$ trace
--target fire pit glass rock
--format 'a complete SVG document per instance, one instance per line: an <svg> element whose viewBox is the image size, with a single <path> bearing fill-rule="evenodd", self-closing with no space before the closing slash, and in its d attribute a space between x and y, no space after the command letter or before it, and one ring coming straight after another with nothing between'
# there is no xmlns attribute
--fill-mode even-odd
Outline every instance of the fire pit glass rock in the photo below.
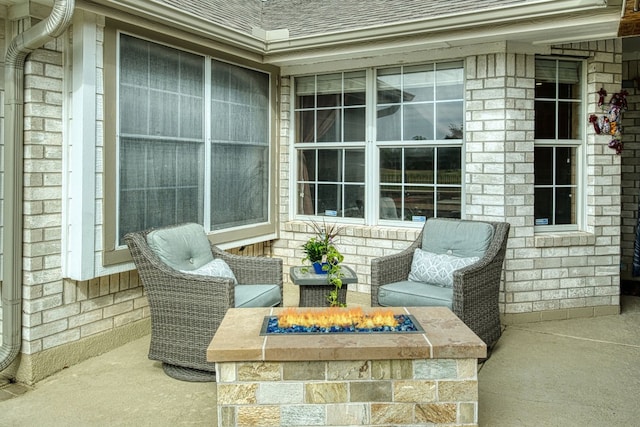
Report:
<svg viewBox="0 0 640 427"><path fill-rule="evenodd" d="M305 312L299 313L292 310L277 316L265 316L261 330L261 335L282 334L318 334L341 333L420 333L424 332L417 320L408 314L398 314L379 312L371 314L365 314L359 309L346 311L337 309L330 309L319 312Z"/></svg>

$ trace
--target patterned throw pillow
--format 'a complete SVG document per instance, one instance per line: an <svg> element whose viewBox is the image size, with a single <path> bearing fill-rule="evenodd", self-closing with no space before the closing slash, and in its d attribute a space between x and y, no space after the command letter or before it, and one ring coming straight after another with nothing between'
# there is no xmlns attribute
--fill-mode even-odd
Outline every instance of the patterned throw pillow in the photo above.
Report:
<svg viewBox="0 0 640 427"><path fill-rule="evenodd" d="M179 270L184 273L200 275L207 276L217 277L232 278L235 284L238 283L234 274L232 270L224 260L220 259L215 259L194 270Z"/></svg>
<svg viewBox="0 0 640 427"><path fill-rule="evenodd" d="M475 257L462 258L446 254L436 254L422 250L417 248L414 254L410 273L408 278L410 281L421 282L449 288L453 287L453 272L476 262L481 258Z"/></svg>

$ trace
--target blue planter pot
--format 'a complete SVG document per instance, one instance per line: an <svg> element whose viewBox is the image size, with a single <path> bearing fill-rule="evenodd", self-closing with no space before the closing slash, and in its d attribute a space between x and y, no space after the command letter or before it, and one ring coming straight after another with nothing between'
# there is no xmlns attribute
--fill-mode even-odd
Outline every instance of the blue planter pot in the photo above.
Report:
<svg viewBox="0 0 640 427"><path fill-rule="evenodd" d="M325 274L329 273L325 270L323 270L323 266L328 264L326 263L314 262L313 264L314 270L316 274Z"/></svg>

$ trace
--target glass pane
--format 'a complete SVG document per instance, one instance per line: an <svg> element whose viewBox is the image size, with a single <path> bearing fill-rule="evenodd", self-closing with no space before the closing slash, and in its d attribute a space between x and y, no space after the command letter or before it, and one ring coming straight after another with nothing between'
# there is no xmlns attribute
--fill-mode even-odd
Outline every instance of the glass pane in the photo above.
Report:
<svg viewBox="0 0 640 427"><path fill-rule="evenodd" d="M149 113L150 133L155 135L177 137L179 136L179 98L178 94L161 91L151 90L149 101Z"/></svg>
<svg viewBox="0 0 640 427"><path fill-rule="evenodd" d="M462 180L462 170L461 147L445 147L441 148L438 148L437 153L438 161L437 184L461 184Z"/></svg>
<svg viewBox="0 0 640 427"><path fill-rule="evenodd" d="M242 225L264 222L268 221L268 209L269 205L268 194L268 147L240 145L214 144L212 148L211 195L211 229L216 230Z"/></svg>
<svg viewBox="0 0 640 427"><path fill-rule="evenodd" d="M553 185L553 147L535 147L534 150L534 172L535 176L534 181L535 185Z"/></svg>
<svg viewBox="0 0 640 427"><path fill-rule="evenodd" d="M575 174L574 149L570 147L556 147L556 185L571 185L575 183Z"/></svg>
<svg viewBox="0 0 640 427"><path fill-rule="evenodd" d="M377 104L400 103L402 96L402 86L400 68L388 68L390 69L378 70L377 75L376 87L377 93Z"/></svg>
<svg viewBox="0 0 640 427"><path fill-rule="evenodd" d="M535 225L553 225L553 190L550 188L534 188L534 195L535 201L534 205Z"/></svg>
<svg viewBox="0 0 640 427"><path fill-rule="evenodd" d="M434 123L434 108L433 104L420 104L412 105L406 104L404 108L404 115L403 138L404 141L415 140L434 140L434 135L433 125Z"/></svg>
<svg viewBox="0 0 640 427"><path fill-rule="evenodd" d="M364 185L345 185L344 190L344 206L345 204L344 215L345 217L364 218L364 205L365 201L364 194Z"/></svg>
<svg viewBox="0 0 640 427"><path fill-rule="evenodd" d="M316 181L316 150L300 150L298 156L298 181Z"/></svg>
<svg viewBox="0 0 640 427"><path fill-rule="evenodd" d="M149 57L150 65L149 84L151 88L175 92L179 90L175 83L179 80L180 58L180 53L175 49L153 43L149 43Z"/></svg>
<svg viewBox="0 0 640 427"><path fill-rule="evenodd" d="M436 104L436 135L435 139L462 139L463 135L463 125L464 121L463 104L462 102L446 102Z"/></svg>
<svg viewBox="0 0 640 427"><path fill-rule="evenodd" d="M344 106L355 106L360 105L364 106L366 102L366 71L360 71L345 73L344 78Z"/></svg>
<svg viewBox="0 0 640 427"><path fill-rule="evenodd" d="M345 166L344 181L347 182L361 182L361 183L365 181L365 154L364 150L345 150Z"/></svg>
<svg viewBox="0 0 640 427"><path fill-rule="evenodd" d="M321 110L317 111L317 122L316 126L317 142L342 142L341 131L342 127L341 120L341 110L337 109L332 109L330 110Z"/></svg>
<svg viewBox="0 0 640 427"><path fill-rule="evenodd" d="M315 76L310 76L308 77L299 77L295 78L296 102L296 109L305 108L315 108Z"/></svg>
<svg viewBox="0 0 640 427"><path fill-rule="evenodd" d="M180 122L179 133L181 138L201 139L203 138L204 102L203 98L190 96L180 96Z"/></svg>
<svg viewBox="0 0 640 427"><path fill-rule="evenodd" d="M436 100L459 99L464 99L463 70L462 66L455 66L451 65L455 68L446 68L442 69L444 65L438 65L438 69L436 72Z"/></svg>
<svg viewBox="0 0 640 427"><path fill-rule="evenodd" d="M555 139L556 114L555 101L535 101L535 133L534 137L537 139Z"/></svg>
<svg viewBox="0 0 640 427"><path fill-rule="evenodd" d="M402 159L403 153L401 148L380 148L380 183L401 183L403 174L403 163Z"/></svg>
<svg viewBox="0 0 640 427"><path fill-rule="evenodd" d="M119 112L120 124L120 129L123 134L134 135L149 135L149 111L147 107L149 98L149 91L147 88L135 87L125 87L121 85L120 94Z"/></svg>
<svg viewBox="0 0 640 427"><path fill-rule="evenodd" d="M407 148L405 151L405 182L407 183L434 184L434 148Z"/></svg>
<svg viewBox="0 0 640 427"><path fill-rule="evenodd" d="M581 80L581 63L576 61L558 61L558 97L561 99L580 99L582 95Z"/></svg>
<svg viewBox="0 0 640 427"><path fill-rule="evenodd" d="M403 79L404 79L402 98L405 102L414 102L433 101L434 97L434 86L435 76L434 67L431 63L430 65L423 65L419 66L405 67Z"/></svg>
<svg viewBox="0 0 640 427"><path fill-rule="evenodd" d="M558 106L558 139L579 139L582 133L582 129L580 125L581 121L580 107L580 103L574 102L566 103L568 102L560 102Z"/></svg>
<svg viewBox="0 0 640 427"><path fill-rule="evenodd" d="M120 51L119 56L120 66L120 70L119 74L120 84L135 86L141 86L148 87L149 83L149 43L143 40L122 34L120 37Z"/></svg>
<svg viewBox="0 0 640 427"><path fill-rule="evenodd" d="M437 192L438 197L437 202L437 217L450 218L461 218L461 188L454 188L438 187Z"/></svg>
<svg viewBox="0 0 640 427"><path fill-rule="evenodd" d="M342 106L342 93L343 89L342 82L342 76L341 72L336 74L322 75L317 76L317 108L328 107Z"/></svg>
<svg viewBox="0 0 640 427"><path fill-rule="evenodd" d="M120 168L119 215L119 238L128 232L141 230L146 228L173 224L188 221L201 222L203 215L203 184L204 168L202 160L204 149L203 143L190 143L143 139L121 138L119 163Z"/></svg>
<svg viewBox="0 0 640 427"><path fill-rule="evenodd" d="M394 220L401 219L401 213L403 194L401 187L389 186L382 186L380 190L380 219L390 219Z"/></svg>
<svg viewBox="0 0 640 427"><path fill-rule="evenodd" d="M344 131L344 141L351 142L361 142L365 141L366 137L365 133L366 129L365 116L365 108L350 108L344 110L344 118L345 122Z"/></svg>
<svg viewBox="0 0 640 427"><path fill-rule="evenodd" d="M315 206L315 184L307 183L299 183L298 186L298 196L297 207L298 205L297 213L307 215L316 215Z"/></svg>
<svg viewBox="0 0 640 427"><path fill-rule="evenodd" d="M297 137L296 142L315 142L315 111L300 111L295 113L296 119L296 123L297 127L296 136Z"/></svg>
<svg viewBox="0 0 640 427"><path fill-rule="evenodd" d="M575 188L556 188L556 199L555 222L556 225L565 224L576 224L575 209Z"/></svg>
<svg viewBox="0 0 640 427"><path fill-rule="evenodd" d="M395 106L385 107L378 107L377 112L376 129L378 141L399 141L401 138L401 110L399 105Z"/></svg>
<svg viewBox="0 0 640 427"><path fill-rule="evenodd" d="M336 216L338 211L341 209L341 203L342 197L341 186L336 184L318 184L318 215Z"/></svg>
<svg viewBox="0 0 640 427"><path fill-rule="evenodd" d="M405 206L405 212L404 219L411 221L417 218L414 217L424 217L426 218L435 216L434 205L434 193L433 188L427 187L405 187L405 198L404 202Z"/></svg>
<svg viewBox="0 0 640 427"><path fill-rule="evenodd" d="M318 150L318 181L342 182L342 150Z"/></svg>

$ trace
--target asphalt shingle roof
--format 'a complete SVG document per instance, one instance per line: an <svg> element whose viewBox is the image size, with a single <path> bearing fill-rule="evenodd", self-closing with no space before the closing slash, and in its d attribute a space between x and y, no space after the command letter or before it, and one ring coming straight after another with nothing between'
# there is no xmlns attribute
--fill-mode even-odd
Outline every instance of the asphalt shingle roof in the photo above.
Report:
<svg viewBox="0 0 640 427"><path fill-rule="evenodd" d="M537 2L535 0L353 0L184 0L152 0L157 3L165 4L202 18L213 23L250 34L253 26L267 30L288 29L290 37L298 37L328 32L363 28L448 15L470 13L479 10L497 9Z"/></svg>

